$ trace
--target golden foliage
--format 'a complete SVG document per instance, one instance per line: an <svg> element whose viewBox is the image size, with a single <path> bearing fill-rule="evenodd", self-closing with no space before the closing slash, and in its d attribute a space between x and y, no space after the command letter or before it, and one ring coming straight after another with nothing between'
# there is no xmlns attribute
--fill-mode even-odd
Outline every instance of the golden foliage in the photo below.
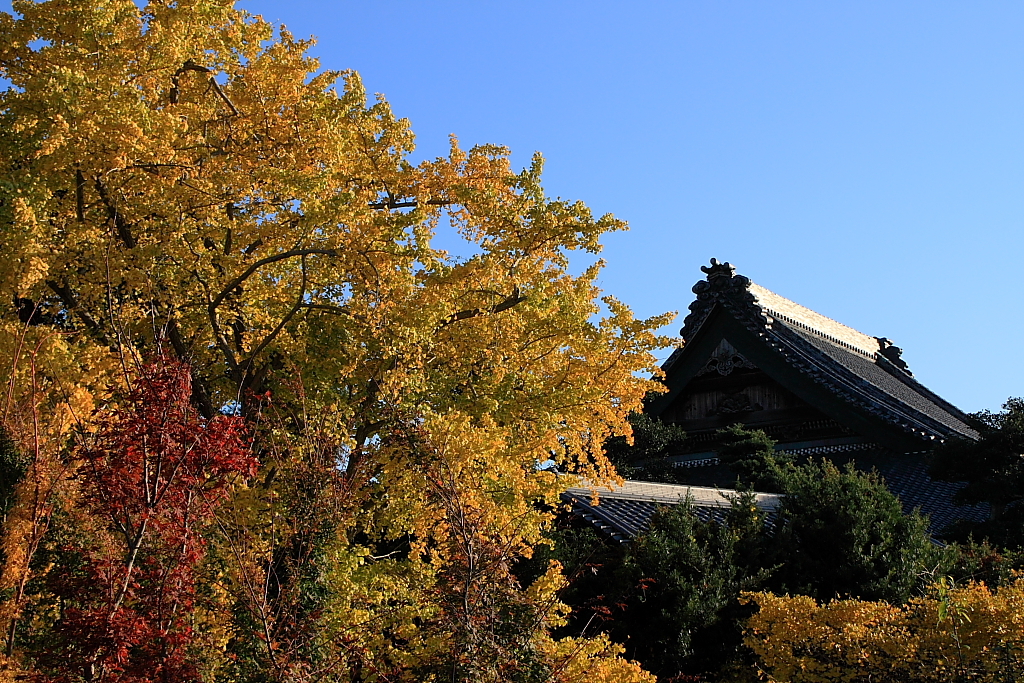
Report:
<svg viewBox="0 0 1024 683"><path fill-rule="evenodd" d="M757 604L760 611L748 620L745 643L756 656L758 666L771 682L814 683L875 680L884 681L1014 681L1024 674L1024 579L993 590L977 582L955 587L941 580L926 597L915 598L901 607L882 602L839 600L820 605L807 596L778 596L766 593L748 594L744 598Z"/></svg>
<svg viewBox="0 0 1024 683"><path fill-rule="evenodd" d="M74 468L66 458L66 446L75 435L87 429L97 396L105 395L101 383L108 378L114 364L108 354L96 348L81 349L76 353L66 334L23 326L19 329L8 324L9 337L0 342L0 365L8 378L0 405L0 437L9 451L3 474L5 488L11 486L10 499L3 501L3 535L0 550L4 565L0 569L0 591L7 598L0 603L0 632L6 637L0 660L6 664L13 651L10 645L15 636L19 617L34 597L29 590L29 582L45 575L47 566L33 566L33 559L49 529L56 504L77 497L77 485L73 478Z"/></svg>
<svg viewBox="0 0 1024 683"><path fill-rule="evenodd" d="M210 675L244 676L237 662L247 656L279 680L324 680L324 676L427 680L441 663L483 680L529 660L559 679L644 680L605 640L552 642L546 628L558 619L558 568L537 587L518 586L511 568L537 541L564 482L537 466L548 461L597 483L616 477L600 448L608 435L629 433L625 418L656 385L638 373L657 372L651 352L669 341L654 334L670 317L638 320L615 298L600 299L595 284L600 262L577 274L568 267L571 251L599 252L601 234L626 227L612 216L594 218L583 203L548 199L540 185L541 157L517 174L501 146L461 149L453 137L449 156L413 165L414 134L381 97L371 103L357 74L320 71L305 42L235 7L231 0L154 0L141 9L132 1L16 0L13 15L0 13L0 74L13 85L0 93L0 289L17 307L0 318L0 355L13 371L7 405L27 406L39 421L25 448L48 453L22 488L63 480L51 467L74 465L67 437L141 362L163 348L193 366L194 400L206 416L236 408L255 426L264 471L253 482L241 483L214 530L207 588L195 616ZM21 498L7 525L6 587L31 573L31 544L17 520L49 519ZM468 256L449 255L431 244L441 230L460 236ZM4 605L9 623L15 623L21 602ZM524 614L523 630L507 632L508 621ZM50 485L57 498L74 492Z"/></svg>

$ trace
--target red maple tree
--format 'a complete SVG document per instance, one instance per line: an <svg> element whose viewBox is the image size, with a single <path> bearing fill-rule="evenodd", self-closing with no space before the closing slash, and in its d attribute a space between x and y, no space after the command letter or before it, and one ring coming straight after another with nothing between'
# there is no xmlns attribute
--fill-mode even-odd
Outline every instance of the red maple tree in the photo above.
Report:
<svg viewBox="0 0 1024 683"><path fill-rule="evenodd" d="M65 606L60 619L56 646L47 655L50 682L91 681L126 683L184 683L200 679L187 654L193 633L190 619L196 596L196 569L206 550L202 532L212 520L216 508L226 498L232 480L254 475L257 465L242 417L223 415L204 420L191 404L191 373L188 365L163 357L144 367L124 403L101 420L98 431L81 453L82 511L96 523L97 538L77 549L82 558L81 569L61 582Z"/></svg>

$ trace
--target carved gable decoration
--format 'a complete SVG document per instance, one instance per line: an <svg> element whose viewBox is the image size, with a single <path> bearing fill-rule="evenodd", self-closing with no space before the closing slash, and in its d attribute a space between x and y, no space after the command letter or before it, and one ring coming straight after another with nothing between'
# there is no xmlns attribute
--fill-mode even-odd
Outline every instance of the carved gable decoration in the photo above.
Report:
<svg viewBox="0 0 1024 683"><path fill-rule="evenodd" d="M714 373L723 376L727 376L735 370L743 368L756 370L756 366L740 354L727 340L723 339L715 350L712 355L698 372L698 376Z"/></svg>
<svg viewBox="0 0 1024 683"><path fill-rule="evenodd" d="M742 391L740 391L724 397L720 400L711 415L726 416L736 415L763 410L763 406L758 403L753 402L748 394Z"/></svg>

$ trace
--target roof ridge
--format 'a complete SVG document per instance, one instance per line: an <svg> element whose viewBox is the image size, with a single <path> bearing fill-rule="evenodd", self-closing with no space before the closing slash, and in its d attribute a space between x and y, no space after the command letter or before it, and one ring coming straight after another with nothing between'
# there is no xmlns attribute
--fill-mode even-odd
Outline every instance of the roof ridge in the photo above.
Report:
<svg viewBox="0 0 1024 683"><path fill-rule="evenodd" d="M764 310L774 318L780 319L793 326L799 327L804 330L851 351L855 352L871 359L875 359L876 355L833 336L827 334L807 324L794 319L771 309L765 308Z"/></svg>
<svg viewBox="0 0 1024 683"><path fill-rule="evenodd" d="M920 393L937 405L943 408L953 416L959 419L969 427L973 428L970 423L971 416L967 413L940 396L923 384L915 377L911 373L895 371L888 373L901 382L909 386L914 390Z"/></svg>
<svg viewBox="0 0 1024 683"><path fill-rule="evenodd" d="M698 297L691 303L680 334L686 342L694 336L716 305L720 303L742 315L747 325L756 328L769 327L773 318L793 326L801 328L845 349L856 352L873 360L887 352L887 346L892 348L890 353L897 357L900 351L888 340L868 335L784 297L736 273L736 268L727 262L721 263L711 258L711 265L701 267L707 278L697 282L691 289ZM895 361L902 369L906 369L904 363Z"/></svg>
<svg viewBox="0 0 1024 683"><path fill-rule="evenodd" d="M750 282L748 289L754 295L756 302L764 311L789 323L797 325L845 348L853 350L874 360L881 347L878 338L861 332L851 327L780 295L754 282Z"/></svg>
<svg viewBox="0 0 1024 683"><path fill-rule="evenodd" d="M709 507L731 507L730 495L740 493L734 489L653 482L625 479L622 485L608 484L595 486L592 482L582 481L579 485L567 488L565 492L570 495L611 499L674 504L689 500L696 506ZM753 492L758 507L771 509L777 506L783 495L763 492Z"/></svg>

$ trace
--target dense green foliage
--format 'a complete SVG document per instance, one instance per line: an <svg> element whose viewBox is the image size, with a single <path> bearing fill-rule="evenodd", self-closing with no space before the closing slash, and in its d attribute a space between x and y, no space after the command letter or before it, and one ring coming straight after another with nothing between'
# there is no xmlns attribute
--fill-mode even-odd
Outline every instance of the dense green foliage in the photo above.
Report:
<svg viewBox="0 0 1024 683"><path fill-rule="evenodd" d="M717 521L701 521L686 504L665 510L655 517L648 532L637 541L614 577L626 607L624 615L613 622L609 631L616 640L625 644L629 655L635 657L654 673L667 676L682 671L693 673L715 670L718 664L732 655L740 640L740 619L750 615L736 600L739 592L756 587L763 572L745 565L742 555L746 544L758 544L758 539L744 536L738 528Z"/></svg>
<svg viewBox="0 0 1024 683"><path fill-rule="evenodd" d="M605 454L616 467L620 475L630 479L676 483L680 479L676 470L668 459L685 440L686 432L677 425L666 423L645 413L631 413L628 418L633 431L631 440L621 436L610 438L605 445Z"/></svg>
<svg viewBox="0 0 1024 683"><path fill-rule="evenodd" d="M972 415L973 425L981 435L979 441L952 440L944 444L937 450L932 470L933 476L950 481L964 481L968 484L958 493L958 500L964 504L987 503L991 509L991 519L979 524L961 523L949 532L950 536L962 539L970 535L980 538L986 538L1003 547L1024 548L1024 506L1020 505L1024 495L1024 398L1009 398L1001 412L994 413L986 411Z"/></svg>
<svg viewBox="0 0 1024 683"><path fill-rule="evenodd" d="M972 582L983 583L992 587L1009 585L1024 568L1024 551L1000 548L987 541L979 542L969 538L966 542L952 542L945 546L937 555L937 561L930 574L936 577L946 577L957 585Z"/></svg>
<svg viewBox="0 0 1024 683"><path fill-rule="evenodd" d="M568 567L572 583L562 597L575 608L569 630L604 630L647 668L665 678L678 674L715 675L743 660L742 622L754 609L739 602L741 591L760 590L807 595L818 599L847 598L904 602L940 573L963 577L1008 577L1014 561L983 545L953 546L941 550L929 541L926 520L917 514L905 515L899 502L877 474L858 471L852 465L842 469L827 461L797 462L791 455L775 450L775 442L763 433L734 426L722 431L720 457L736 471L742 487L784 493L780 508L770 517L756 507L751 492L737 494L730 509L718 519L701 519L688 503L664 509L654 517L647 532L629 547L613 547L586 530L564 530L556 534L554 554ZM633 453L650 462L658 421L646 417L633 423L645 432ZM616 461L629 461L630 453L621 443L614 443ZM680 474L669 469L668 482L678 481Z"/></svg>
<svg viewBox="0 0 1024 683"><path fill-rule="evenodd" d="M822 599L841 597L902 602L908 598L918 581L919 572L927 565L930 549L926 520L917 514L905 515L897 498L887 490L878 474L860 472L851 466L841 470L828 460L791 467L784 481L785 494L776 525L774 555L779 567L773 576L774 587L778 592L798 593Z"/></svg>
<svg viewBox="0 0 1024 683"><path fill-rule="evenodd" d="M721 443L718 452L719 459L736 473L741 484L757 491L779 493L785 489L787 478L791 472L792 457L786 453L775 449L776 443L761 430L747 430L738 423L718 432Z"/></svg>
<svg viewBox="0 0 1024 683"><path fill-rule="evenodd" d="M916 584L919 571L927 564L931 547L927 533L927 521L918 514L905 515L898 499L887 489L880 475L858 471L852 463L841 469L828 460L797 463L791 455L775 450L776 443L762 432L746 430L737 424L719 433L723 441L719 456L738 473L741 484L758 490L784 493L771 546L771 563L777 566L770 585L776 590L827 599L835 596L905 601Z"/></svg>
<svg viewBox="0 0 1024 683"><path fill-rule="evenodd" d="M605 632L625 647L627 656L635 658L664 681L678 674L704 674L718 670L722 662L735 658L742 638L742 621L751 611L737 602L740 591L761 588L767 572L761 568L757 551L764 544L763 518L747 496L740 495L721 521L700 519L689 504L662 508L653 518L648 532L631 545L614 545L587 527L564 528L552 534L552 545L538 555L558 558L566 567L570 583L561 596L574 610L563 631L571 634Z"/></svg>

